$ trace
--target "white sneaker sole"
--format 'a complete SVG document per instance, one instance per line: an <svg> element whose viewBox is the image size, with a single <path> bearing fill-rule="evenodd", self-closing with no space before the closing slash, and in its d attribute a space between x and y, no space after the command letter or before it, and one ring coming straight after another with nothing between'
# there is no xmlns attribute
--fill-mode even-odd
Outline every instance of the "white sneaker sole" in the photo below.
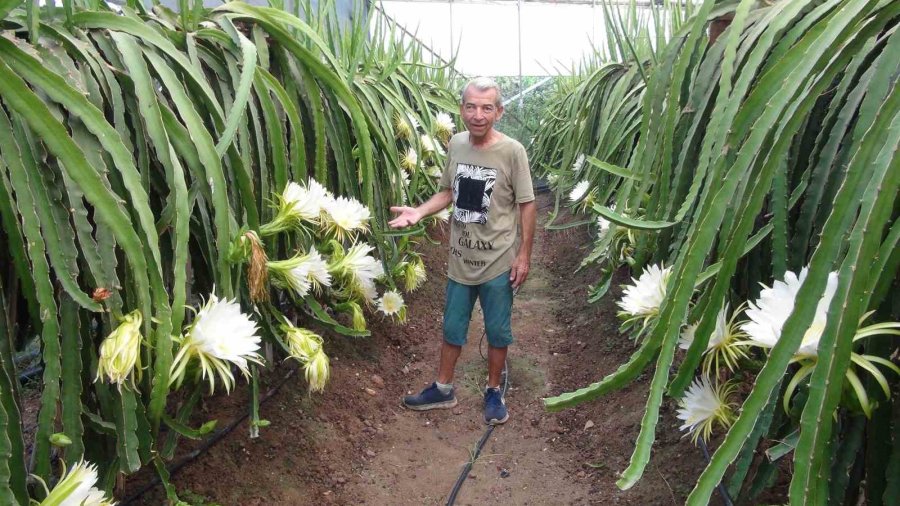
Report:
<svg viewBox="0 0 900 506"><path fill-rule="evenodd" d="M447 409L455 407L458 403L458 401L455 397L453 400L423 405L419 405L417 406L406 404L405 401L401 401L402 406L408 409L416 411L425 411L435 409Z"/></svg>
<svg viewBox="0 0 900 506"><path fill-rule="evenodd" d="M498 425L503 424L507 422L509 418L509 414L508 412L504 418L499 420L495 419L487 420L485 423L489 425Z"/></svg>

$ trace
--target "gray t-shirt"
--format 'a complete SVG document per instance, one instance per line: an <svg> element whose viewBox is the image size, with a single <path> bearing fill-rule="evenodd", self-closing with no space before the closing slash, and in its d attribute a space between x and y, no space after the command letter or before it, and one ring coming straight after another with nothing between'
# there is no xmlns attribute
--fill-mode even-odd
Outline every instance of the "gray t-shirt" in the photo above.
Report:
<svg viewBox="0 0 900 506"><path fill-rule="evenodd" d="M473 147L469 140L469 132L460 132L450 139L447 161L440 182L441 188L452 188L454 209L451 221L451 236L448 277L461 284L476 285L490 280L509 270L518 250L518 204L535 200L526 151L518 141L504 135L492 145L482 149Z"/></svg>

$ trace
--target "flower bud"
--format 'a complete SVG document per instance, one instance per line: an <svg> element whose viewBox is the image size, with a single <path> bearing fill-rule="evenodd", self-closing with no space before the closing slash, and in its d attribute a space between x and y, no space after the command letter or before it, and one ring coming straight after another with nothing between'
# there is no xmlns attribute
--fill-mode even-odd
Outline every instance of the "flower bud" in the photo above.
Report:
<svg viewBox="0 0 900 506"><path fill-rule="evenodd" d="M104 375L110 383L116 384L120 387L130 375L135 366L140 367L140 354L142 338L140 331L142 323L142 316L140 310L135 310L124 317L118 327L104 339L100 346L97 379Z"/></svg>

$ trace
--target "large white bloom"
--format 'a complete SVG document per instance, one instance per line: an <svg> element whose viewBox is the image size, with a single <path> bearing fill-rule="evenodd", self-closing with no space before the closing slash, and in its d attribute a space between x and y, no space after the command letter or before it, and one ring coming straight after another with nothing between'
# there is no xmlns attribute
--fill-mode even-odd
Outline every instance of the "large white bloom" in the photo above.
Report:
<svg viewBox="0 0 900 506"><path fill-rule="evenodd" d="M358 293L363 296L364 299L369 305L375 302L377 298L377 289L374 279L363 278L358 280Z"/></svg>
<svg viewBox="0 0 900 506"><path fill-rule="evenodd" d="M585 155L583 154L579 154L574 162L572 166L572 170L577 173L581 171L584 165L585 159Z"/></svg>
<svg viewBox="0 0 900 506"><path fill-rule="evenodd" d="M450 219L451 215L451 208L447 207L437 212L433 215L434 219L439 221L446 222Z"/></svg>
<svg viewBox="0 0 900 506"><path fill-rule="evenodd" d="M434 153L436 152L441 155L444 155L445 153L443 148L438 140L426 134L421 134L420 139L423 150L427 153Z"/></svg>
<svg viewBox="0 0 900 506"><path fill-rule="evenodd" d="M328 264L314 246L307 254L298 254L288 260L278 261L271 261L267 263L268 268L288 287L295 291L299 297L304 297L313 289L318 291L323 287L331 287L331 275L328 271Z"/></svg>
<svg viewBox="0 0 900 506"><path fill-rule="evenodd" d="M405 312L406 308L404 300L401 294L394 290L389 290L384 292L377 305L378 310L388 316L394 317L398 317L401 321L405 319Z"/></svg>
<svg viewBox="0 0 900 506"><path fill-rule="evenodd" d="M734 371L739 361L747 356L745 349L747 335L738 328L737 317L742 312L744 305L739 306L729 319L729 305L725 304L717 314L714 329L709 338L706 349L702 352L705 356L703 366L704 373L708 375L716 375L722 365L727 366L729 370ZM699 322L687 326L682 332L679 341L679 348L687 350L692 345Z"/></svg>
<svg viewBox="0 0 900 506"><path fill-rule="evenodd" d="M729 399L734 389L733 384L727 384L715 387L707 376L695 379L679 403L680 407L677 411L677 417L685 423L680 426L680 430L687 430L689 434L693 434L693 442L702 435L704 441L708 439L712 431L713 424L717 422L727 429L734 421L734 410Z"/></svg>
<svg viewBox="0 0 900 506"><path fill-rule="evenodd" d="M603 239L609 230L611 223L606 218L601 215L597 217L598 235L598 239Z"/></svg>
<svg viewBox="0 0 900 506"><path fill-rule="evenodd" d="M333 233L340 240L349 235L357 231L363 231L367 230L370 213L369 209L364 205L352 198L339 197L334 199L330 199L325 202L324 207L326 214L326 228Z"/></svg>
<svg viewBox="0 0 900 506"><path fill-rule="evenodd" d="M429 166L427 169L427 174L431 177L435 178L439 178L442 176L443 170L442 168L436 165L432 165L434 166Z"/></svg>
<svg viewBox="0 0 900 506"><path fill-rule="evenodd" d="M369 254L374 248L366 243L356 243L338 260L328 268L334 276L339 276L347 281L352 292L362 296L369 303L373 303L377 296L375 281L384 275L384 270L381 262Z"/></svg>
<svg viewBox="0 0 900 506"><path fill-rule="evenodd" d="M412 172L417 168L418 162L418 154L414 146L409 146L406 151L401 157L400 163L402 167L408 171Z"/></svg>
<svg viewBox="0 0 900 506"><path fill-rule="evenodd" d="M330 194L324 187L314 180L310 179L306 187L304 187L295 182L289 182L282 195L282 198L290 213L300 219L310 222L316 223L318 220L324 205L330 198Z"/></svg>
<svg viewBox="0 0 900 506"><path fill-rule="evenodd" d="M395 115L394 124L397 138L406 139L406 140L410 139L415 132L419 129L419 121L410 113L406 112L405 114L399 114Z"/></svg>
<svg viewBox="0 0 900 506"><path fill-rule="evenodd" d="M455 129L455 124L452 117L447 112L439 112L436 116L435 123L436 135L446 141L453 133Z"/></svg>
<svg viewBox="0 0 900 506"><path fill-rule="evenodd" d="M50 491L42 504L49 504L61 506L114 506L116 503L108 499L104 492L95 487L98 480L98 474L96 466L82 460L76 464L64 474L54 488Z"/></svg>
<svg viewBox="0 0 900 506"><path fill-rule="evenodd" d="M234 384L234 378L230 370L230 364L235 365L245 377L249 375L248 362L262 363L262 358L258 353L261 338L257 335L258 327L250 317L242 312L239 304L235 300L220 299L212 293L208 300L198 313L194 321L181 341L181 347L172 364L171 382L180 384L183 379L187 366L191 359L196 357L200 365L202 377L208 381L212 393L215 385L215 376L217 373L229 393Z"/></svg>
<svg viewBox="0 0 900 506"><path fill-rule="evenodd" d="M662 303L665 298L668 279L671 273L671 267L661 267L655 264L645 268L640 277L636 280L632 278L633 284L625 287L622 299L616 303L628 316L636 317L649 316L657 314Z"/></svg>
<svg viewBox="0 0 900 506"><path fill-rule="evenodd" d="M727 305L721 309L717 315L715 328L709 339L706 350L710 350L722 343L727 338ZM699 322L686 326L686 328L681 333L678 344L681 349L687 350L693 342L695 333Z"/></svg>
<svg viewBox="0 0 900 506"><path fill-rule="evenodd" d="M578 183L575 186L571 191L569 195L569 199L573 202L576 202L583 198L588 191L589 187L589 183L587 180L583 180Z"/></svg>
<svg viewBox="0 0 900 506"><path fill-rule="evenodd" d="M808 268L803 268L798 276L790 271L785 272L784 281L775 281L771 287L763 286L758 299L750 303L746 314L750 321L741 325L741 329L746 333L751 344L767 348L773 347L780 339L783 325L793 310L797 294L808 274ZM826 288L818 303L812 323L804 334L797 356L816 356L818 345L827 321L827 310L836 291L838 279L836 272L831 272L828 276Z"/></svg>

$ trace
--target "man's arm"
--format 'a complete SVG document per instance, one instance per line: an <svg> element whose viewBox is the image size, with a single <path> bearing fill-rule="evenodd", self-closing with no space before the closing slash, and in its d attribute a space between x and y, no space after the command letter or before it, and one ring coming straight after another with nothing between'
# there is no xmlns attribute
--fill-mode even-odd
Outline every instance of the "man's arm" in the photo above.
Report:
<svg viewBox="0 0 900 506"><path fill-rule="evenodd" d="M452 201L452 190L449 188L445 188L432 196L429 200L417 207L397 206L391 207L390 212L399 213L395 218L388 223L391 228L399 228L408 227L416 224L423 218L442 210L449 206Z"/></svg>
<svg viewBox="0 0 900 506"><path fill-rule="evenodd" d="M517 256L512 265L510 276L510 280L514 289L519 287L527 278L529 272L533 241L536 223L536 209L535 200L519 204L519 208L522 228L522 241Z"/></svg>

